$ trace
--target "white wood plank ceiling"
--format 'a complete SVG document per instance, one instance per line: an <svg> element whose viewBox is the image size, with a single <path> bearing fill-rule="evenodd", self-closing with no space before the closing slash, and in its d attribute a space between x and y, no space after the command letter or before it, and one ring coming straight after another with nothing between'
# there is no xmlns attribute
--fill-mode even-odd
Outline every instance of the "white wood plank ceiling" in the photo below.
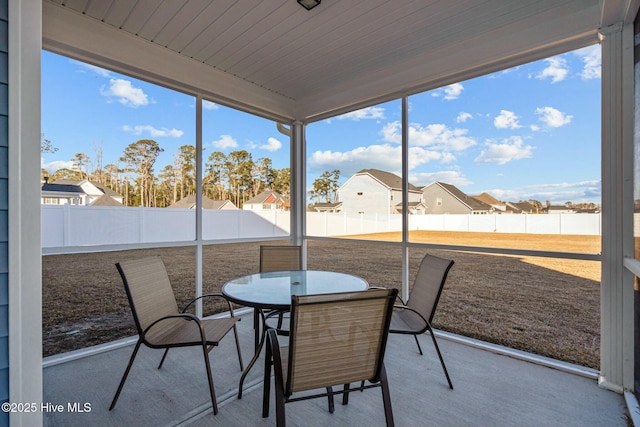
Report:
<svg viewBox="0 0 640 427"><path fill-rule="evenodd" d="M457 78L508 66L597 42L598 28L621 22L630 0L326 0L309 12L291 0L43 0L43 48L61 53L190 92L279 119L313 120L387 99L453 82Z"/></svg>

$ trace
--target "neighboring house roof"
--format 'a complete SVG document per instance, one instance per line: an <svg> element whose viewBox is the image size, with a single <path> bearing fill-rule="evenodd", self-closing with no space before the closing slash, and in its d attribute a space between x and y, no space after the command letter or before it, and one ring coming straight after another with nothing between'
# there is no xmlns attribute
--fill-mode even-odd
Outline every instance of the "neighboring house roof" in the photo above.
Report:
<svg viewBox="0 0 640 427"><path fill-rule="evenodd" d="M61 179L47 185L54 185L58 184L63 185L69 185L76 186L80 187L83 183L88 183L92 185L102 192L102 193L112 197L116 197L120 198L123 196L118 193L103 184L94 181L86 180L77 180L65 179Z"/></svg>
<svg viewBox="0 0 640 427"><path fill-rule="evenodd" d="M402 191L402 178L392 173L380 170L374 169L364 169L354 174L357 175L367 174L377 180L390 189ZM408 191L421 192L421 189L409 183L408 186Z"/></svg>
<svg viewBox="0 0 640 427"><path fill-rule="evenodd" d="M202 205L203 209L221 209L225 206L231 205L234 207L236 206L229 200L213 200L203 195L202 198ZM173 204L167 207L170 208L195 209L196 205L196 195L190 195L185 197Z"/></svg>
<svg viewBox="0 0 640 427"><path fill-rule="evenodd" d="M421 212L422 211L426 210L426 206L423 202L419 201L414 201L416 202L408 202L408 207L409 213ZM401 213L403 208L403 203L399 203L393 207L399 212L397 213Z"/></svg>
<svg viewBox="0 0 640 427"><path fill-rule="evenodd" d="M532 204L528 202L524 201L525 202L514 202L510 204L512 205L521 211L521 212L532 213L536 212L536 207Z"/></svg>
<svg viewBox="0 0 640 427"><path fill-rule="evenodd" d="M45 182L41 188L41 196L47 198L59 198L68 199L73 197L84 200L83 203L92 206L123 206L122 202L123 196L102 184L84 179L84 180L61 179L51 183L45 177Z"/></svg>
<svg viewBox="0 0 640 427"><path fill-rule="evenodd" d="M482 194L474 196L470 196L482 202L491 206L503 206L507 205L503 202L498 200L489 194L485 192L482 193Z"/></svg>
<svg viewBox="0 0 640 427"><path fill-rule="evenodd" d="M267 190L248 200L243 204L253 204L274 203L284 203L284 201L280 195L276 192Z"/></svg>
<svg viewBox="0 0 640 427"><path fill-rule="evenodd" d="M343 203L341 202L330 203L326 202L318 202L320 203L315 203L309 206L310 209L318 212L329 211L336 211L340 208L342 207Z"/></svg>
<svg viewBox="0 0 640 427"><path fill-rule="evenodd" d="M55 183L46 183L42 185L41 190L44 192L68 193L73 193L77 194L84 193L84 192L80 186L73 184L60 184L57 182Z"/></svg>
<svg viewBox="0 0 640 427"><path fill-rule="evenodd" d="M116 206L121 207L124 205L123 204L119 202L109 195L105 194L90 203L90 206Z"/></svg>
<svg viewBox="0 0 640 427"><path fill-rule="evenodd" d="M437 181L429 185L438 185L440 186L466 205L472 210L477 211L490 211L492 208L492 206L466 194L453 185L440 182Z"/></svg>

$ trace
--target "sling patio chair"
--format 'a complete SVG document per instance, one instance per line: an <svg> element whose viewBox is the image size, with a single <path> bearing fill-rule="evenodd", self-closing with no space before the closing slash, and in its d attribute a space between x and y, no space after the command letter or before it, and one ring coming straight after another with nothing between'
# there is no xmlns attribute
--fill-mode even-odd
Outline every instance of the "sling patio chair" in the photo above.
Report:
<svg viewBox="0 0 640 427"><path fill-rule="evenodd" d="M162 367L169 349L175 347L202 346L209 389L214 415L218 412L209 358L209 353L230 330L234 330L237 351L241 370L243 366L236 325L240 319L235 317L230 302L221 294L209 294L196 298L188 304L182 312L179 311L164 263L159 256L141 259L124 261L116 264L124 285L138 333L138 340L111 404L109 410L114 408L139 349L142 344L152 348L166 349L157 369ZM185 311L197 300L208 297L222 298L229 306L230 318L202 319Z"/></svg>
<svg viewBox="0 0 640 427"><path fill-rule="evenodd" d="M436 339L431 324L445 283L449 272L455 261L426 254L422 260L415 278L409 299L406 303L400 298L402 305L396 305L391 322L390 333L405 334L413 335L420 354L423 355L417 335L429 332L450 388L454 389Z"/></svg>
<svg viewBox="0 0 640 427"><path fill-rule="evenodd" d="M298 270L302 270L302 250L301 246L289 245L260 245L260 259L259 268L260 272L289 271ZM284 317L284 312L280 310L276 311L265 313L266 318L278 316L277 325L278 330L282 328Z"/></svg>
<svg viewBox="0 0 640 427"><path fill-rule="evenodd" d="M330 413L334 410L333 399L335 394L343 394L342 404L347 405L349 392L381 387L385 415L387 426L394 425L388 382L383 362L393 307L397 294L397 289L377 289L358 292L292 296L290 327L287 347L280 343L277 330L269 328L264 378L263 401L263 417L269 417L271 366L274 368L276 422L278 426L285 426L285 404L312 398L328 397ZM304 393L294 398L293 393L310 391L316 389L326 389L325 393L311 394ZM351 388L351 383L366 380L371 384ZM333 391L333 386L343 385L342 391Z"/></svg>

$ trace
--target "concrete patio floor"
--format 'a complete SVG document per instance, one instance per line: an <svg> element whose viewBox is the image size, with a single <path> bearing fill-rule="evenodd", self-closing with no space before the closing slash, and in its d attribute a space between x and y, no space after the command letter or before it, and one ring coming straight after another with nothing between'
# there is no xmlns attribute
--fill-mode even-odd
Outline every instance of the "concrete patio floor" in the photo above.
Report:
<svg viewBox="0 0 640 427"><path fill-rule="evenodd" d="M455 388L450 391L429 336L419 337L425 354L420 356L411 336L390 335L385 361L389 377L394 418L398 426L628 426L627 409L622 395L599 388L593 371L560 363L552 368L491 351L491 346L457 337L473 345L466 345L444 334L439 343ZM216 416L212 414L201 349L171 349L162 370L155 369L162 355L162 350L141 349L114 411L107 410L133 349L133 340L125 340L100 347L107 351L81 358L83 352L73 352L47 358L44 364L44 402L63 406L62 412L44 412L44 426L272 426L276 423L272 397L270 418L261 418L263 360L259 360L247 377L243 399L237 400L237 393L240 371L232 335L228 335L210 354L219 410ZM380 389L351 394L349 405L342 407L337 399L335 414L328 413L325 398L286 404L288 426L384 426L385 422ZM253 335L251 317L246 313L239 325L244 360L248 363L253 351Z"/></svg>

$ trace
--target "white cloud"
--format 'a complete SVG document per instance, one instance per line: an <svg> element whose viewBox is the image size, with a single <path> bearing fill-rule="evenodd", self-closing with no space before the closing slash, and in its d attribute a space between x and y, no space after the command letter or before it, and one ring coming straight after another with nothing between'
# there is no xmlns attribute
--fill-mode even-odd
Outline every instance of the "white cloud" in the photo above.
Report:
<svg viewBox="0 0 640 427"><path fill-rule="evenodd" d="M282 148L282 143L278 140L276 138L270 137L269 136L267 144L261 145L260 148L271 152L274 152Z"/></svg>
<svg viewBox="0 0 640 427"><path fill-rule="evenodd" d="M217 104L210 101L204 100L203 99L202 104L203 109L208 110L216 110L219 108Z"/></svg>
<svg viewBox="0 0 640 427"><path fill-rule="evenodd" d="M588 202L601 199L601 180L589 180L587 181L540 184L528 186L524 188L524 198L538 200L543 203L547 200L554 204L563 204L569 200L575 203Z"/></svg>
<svg viewBox="0 0 640 427"><path fill-rule="evenodd" d="M212 142L212 144L215 148L222 149L226 149L239 147L237 142L232 136L228 135L221 135L219 139Z"/></svg>
<svg viewBox="0 0 640 427"><path fill-rule="evenodd" d="M457 99L461 94L464 88L462 84L458 83L457 83L444 87L445 94L444 99L451 100Z"/></svg>
<svg viewBox="0 0 640 427"><path fill-rule="evenodd" d="M465 187L474 183L465 177L458 171L437 171L439 172L422 173L410 174L409 181L416 186L423 187L437 181L453 185L457 187Z"/></svg>
<svg viewBox="0 0 640 427"><path fill-rule="evenodd" d="M461 94L465 87L460 83L454 83L432 92L432 96L437 97L443 96L442 97L447 100L454 100L460 97ZM441 93L444 92L444 95Z"/></svg>
<svg viewBox="0 0 640 427"><path fill-rule="evenodd" d="M412 146L427 147L431 149L445 152L458 151L462 151L476 144L475 138L467 136L468 130L459 128L451 129L443 124L432 124L425 126L415 123L409 124L409 141ZM384 141L396 143L401 143L401 124L398 120L385 125L381 131Z"/></svg>
<svg viewBox="0 0 640 427"><path fill-rule="evenodd" d="M131 81L121 79L111 78L109 88L102 87L101 92L102 95L108 97L116 97L121 104L135 108L141 106L148 105L149 101L147 96L142 89L133 87Z"/></svg>
<svg viewBox="0 0 640 427"><path fill-rule="evenodd" d="M561 81L565 79L568 75L569 71L567 67L567 63L565 59L560 57L553 57L544 60L548 64L546 68L536 75L536 79L544 80L545 79L550 78L552 83L556 83Z"/></svg>
<svg viewBox="0 0 640 427"><path fill-rule="evenodd" d="M335 117L335 119L343 120L346 119L356 121L374 119L384 119L384 108L380 107L373 106L354 111Z"/></svg>
<svg viewBox="0 0 640 427"><path fill-rule="evenodd" d="M389 142L400 144L402 143L402 137L401 133L402 127L401 123L399 121L395 121L386 124L380 132L384 141Z"/></svg>
<svg viewBox="0 0 640 427"><path fill-rule="evenodd" d="M583 61L584 65L580 75L585 80L601 78L601 50L600 45L595 45L579 49L573 53L578 56Z"/></svg>
<svg viewBox="0 0 640 427"><path fill-rule="evenodd" d="M71 161L60 161L60 160L44 163L43 159L41 159L41 167L47 171L52 174L56 171L60 169L68 169L72 170L74 167L74 163Z"/></svg>
<svg viewBox="0 0 640 427"><path fill-rule="evenodd" d="M358 147L346 152L330 151L332 150L318 151L312 153L309 159L309 169L313 171L321 171L337 169L341 171L341 176L345 177L349 177L363 168L373 168L388 171L401 171L401 147L395 145L383 144L381 145L373 145L365 147Z"/></svg>
<svg viewBox="0 0 640 427"><path fill-rule="evenodd" d="M539 117L540 121L541 121L547 126L553 128L557 128L565 125L570 123L573 117L572 115L568 115L552 107L538 107L535 112Z"/></svg>
<svg viewBox="0 0 640 427"><path fill-rule="evenodd" d="M499 129L517 129L521 127L518 121L518 116L514 112L506 110L501 110L499 115L494 119L494 126Z"/></svg>
<svg viewBox="0 0 640 427"><path fill-rule="evenodd" d="M465 112L460 112L457 117L456 120L457 123L463 123L467 121L473 117L472 114Z"/></svg>
<svg viewBox="0 0 640 427"><path fill-rule="evenodd" d="M133 127L126 125L122 127L123 131L131 133L135 135L139 135L147 131L152 138L164 137L177 138L181 137L185 133L181 130L175 129L162 128L158 129L150 125L137 125Z"/></svg>
<svg viewBox="0 0 640 427"><path fill-rule="evenodd" d="M480 155L473 161L476 163L494 163L502 165L512 161L532 157L533 146L525 145L521 137L515 136L506 140L502 143L496 143L490 142L486 143L487 149L482 151Z"/></svg>

